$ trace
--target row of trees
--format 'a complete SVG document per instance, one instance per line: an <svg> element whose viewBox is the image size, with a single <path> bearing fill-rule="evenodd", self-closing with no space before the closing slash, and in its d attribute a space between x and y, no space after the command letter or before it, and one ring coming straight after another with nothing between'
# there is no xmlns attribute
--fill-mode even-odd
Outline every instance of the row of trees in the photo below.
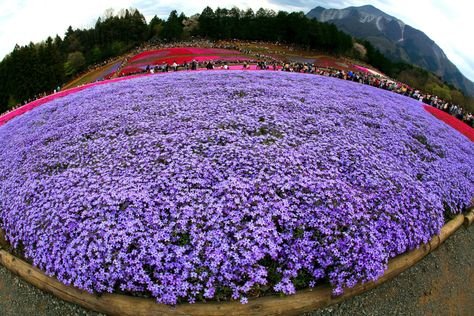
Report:
<svg viewBox="0 0 474 316"><path fill-rule="evenodd" d="M63 66L64 62L64 56L60 49L61 40L58 36L55 40L49 38L43 43L36 45L32 43L23 47L16 46L14 50L7 56L3 60L0 64L0 112L7 110L7 106L11 106L22 100L27 99L42 91L50 91L65 79Z"/></svg>
<svg viewBox="0 0 474 316"><path fill-rule="evenodd" d="M228 10L219 8L214 12L210 7L206 7L199 17L199 27L196 33L201 36L212 37L218 39L227 39L231 38L247 40L254 40L275 41L296 44L308 49L318 49L328 51L334 54L347 53L351 50L353 45L351 36L339 31L333 24L321 23L315 20L307 18L303 12L295 12L289 13L282 11L276 13L272 10L260 9L255 13L250 9L244 12L235 8Z"/></svg>
<svg viewBox="0 0 474 316"><path fill-rule="evenodd" d="M320 22L307 18L303 12L288 13L283 11L276 12L261 8L256 13L251 9L243 11L235 7L231 9L221 8L214 9L207 7L199 14L188 18L182 14L178 16L176 11L172 11L166 21L161 20L155 16L150 22L150 28L154 36L163 40L179 40L194 36L216 39L233 39L269 41L296 44L309 49L320 49L334 54L347 53L352 49L352 37L338 30L334 25Z"/></svg>

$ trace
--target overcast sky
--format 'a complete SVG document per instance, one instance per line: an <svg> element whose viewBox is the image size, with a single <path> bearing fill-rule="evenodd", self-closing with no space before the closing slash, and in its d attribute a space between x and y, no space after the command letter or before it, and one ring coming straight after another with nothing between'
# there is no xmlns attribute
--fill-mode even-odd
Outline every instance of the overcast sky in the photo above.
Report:
<svg viewBox="0 0 474 316"><path fill-rule="evenodd" d="M49 36L53 37L57 34L63 37L69 24L76 28L92 27L99 16L103 15L104 11L110 7L117 11L122 8L138 8L148 20L155 14L165 19L171 10L175 9L179 12L183 11L188 16L200 12L207 5L215 9L217 6L230 8L235 5L242 9L251 8L255 10L261 7L277 10L296 11L302 11L306 13L311 9L319 5L328 8L341 8L371 4L385 12L424 32L442 48L448 57L461 71L465 76L474 81L474 40L472 40L474 30L471 1L467 0L408 0L379 0L371 1L349 0L307 0L296 1L284 0L256 0L230 1L226 0L188 1L158 0L85 0L76 1L58 0L0 0L0 59L12 51L16 43L23 45L44 40Z"/></svg>

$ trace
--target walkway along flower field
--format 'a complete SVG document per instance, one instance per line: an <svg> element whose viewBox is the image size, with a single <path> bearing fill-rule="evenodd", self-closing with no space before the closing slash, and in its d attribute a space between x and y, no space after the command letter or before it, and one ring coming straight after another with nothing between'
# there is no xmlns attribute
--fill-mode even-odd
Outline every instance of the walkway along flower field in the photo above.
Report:
<svg viewBox="0 0 474 316"><path fill-rule="evenodd" d="M378 278L386 267L388 259L426 242L441 229L446 212L458 213L469 204L474 194L474 144L424 110L420 102L382 90L332 78L283 72L212 71L174 73L164 76L149 76L101 85L52 101L13 119L0 127L0 221L9 241L38 267L67 284L94 292L117 291L151 294L161 303L175 304L179 301L232 298L246 302L248 296L268 288L288 295L301 288L328 281L335 286L334 294L341 293L343 287Z"/></svg>

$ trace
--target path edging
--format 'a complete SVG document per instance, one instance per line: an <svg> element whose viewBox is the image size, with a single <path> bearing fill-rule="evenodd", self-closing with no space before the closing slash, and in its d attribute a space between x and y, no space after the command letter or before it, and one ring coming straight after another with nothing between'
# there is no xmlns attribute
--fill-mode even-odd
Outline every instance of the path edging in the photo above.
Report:
<svg viewBox="0 0 474 316"><path fill-rule="evenodd" d="M250 300L246 305L237 301L227 302L216 302L189 304L181 304L174 307L158 303L153 299L148 299L116 294L95 295L73 287L65 285L24 261L14 256L2 248L7 243L0 241L0 263L8 269L39 289L50 293L64 300L92 310L110 315L135 315L139 316L158 315L196 315L201 316L224 315L228 316L235 315L296 315L332 305L369 290L391 279L412 266L438 247L463 225L470 225L474 220L474 211L472 207L466 215L460 214L443 226L439 235L432 238L427 244L423 244L418 248L389 260L388 267L383 276L377 280L357 285L351 289L346 289L342 295L333 298L332 289L329 285L321 285L314 288L300 291L293 295L283 297L269 296ZM0 229L0 240L4 233Z"/></svg>

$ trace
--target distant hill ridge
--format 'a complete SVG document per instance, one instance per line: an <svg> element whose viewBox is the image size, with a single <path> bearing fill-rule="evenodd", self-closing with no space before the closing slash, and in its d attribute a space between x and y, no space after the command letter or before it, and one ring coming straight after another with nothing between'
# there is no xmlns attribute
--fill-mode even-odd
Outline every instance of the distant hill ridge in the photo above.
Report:
<svg viewBox="0 0 474 316"><path fill-rule="evenodd" d="M326 22L335 24L339 29L358 38L367 40L371 43L389 58L396 61L403 61L420 67L433 72L442 78L447 82L458 88L468 95L474 96L474 83L465 77L447 57L441 48L423 32L412 27L406 24L401 20L387 14L371 5L356 7L352 6L344 9L328 9L318 6L307 13L307 17L316 19L321 22Z"/></svg>

